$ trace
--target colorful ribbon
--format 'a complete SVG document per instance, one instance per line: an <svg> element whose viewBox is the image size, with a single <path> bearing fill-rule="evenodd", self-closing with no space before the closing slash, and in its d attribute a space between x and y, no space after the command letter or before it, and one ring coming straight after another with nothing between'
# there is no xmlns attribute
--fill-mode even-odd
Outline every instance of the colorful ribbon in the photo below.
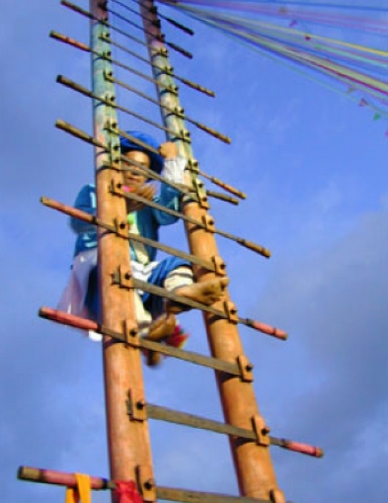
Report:
<svg viewBox="0 0 388 503"><path fill-rule="evenodd" d="M203 0L160 0L165 4L183 11L189 16L236 39L241 43L272 57L288 60L296 72L300 66L307 68L306 76L317 74L318 82L327 87L330 80L342 84L335 91L371 109L373 113L384 117L388 117L388 52L386 48L386 38L388 27L379 13L387 10L380 3L354 6L354 2L328 3L271 0L231 1ZM354 36L355 31L373 35L373 47L360 44ZM341 28L341 36L345 35L344 39L336 39L322 30ZM362 15L343 13L344 9L356 11L364 11ZM350 86L357 96L350 96L348 90Z"/></svg>

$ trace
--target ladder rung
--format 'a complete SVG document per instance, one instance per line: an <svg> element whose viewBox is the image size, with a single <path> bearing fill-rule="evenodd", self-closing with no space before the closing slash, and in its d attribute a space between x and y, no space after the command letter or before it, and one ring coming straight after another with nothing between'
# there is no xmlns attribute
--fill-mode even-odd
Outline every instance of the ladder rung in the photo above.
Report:
<svg viewBox="0 0 388 503"><path fill-rule="evenodd" d="M256 440L256 436L255 432L217 421L208 419L198 416L181 412L164 407L151 404L147 404L145 405L148 418L152 419L165 421L214 432L252 440ZM132 404L128 401L129 414L131 412L131 408L137 405L136 404Z"/></svg>
<svg viewBox="0 0 388 503"><path fill-rule="evenodd" d="M190 414L185 413L164 407L151 404L143 404L142 402L141 407L145 407L147 417L150 419L160 420L173 423L223 434L255 441L258 441L257 433L253 430L249 430L221 422ZM323 456L323 450L317 447L281 438L272 437L268 435L269 429L266 435L268 439L269 444L284 448L285 449L319 458ZM137 406L128 400L128 412L131 416L133 408Z"/></svg>
<svg viewBox="0 0 388 503"><path fill-rule="evenodd" d="M270 503L270 501L261 499L233 496L222 494L202 492L159 486L155 486L157 498L172 501L178 501L184 503ZM70 487L76 487L76 479L74 474L58 471L21 466L18 471L18 478L21 480L59 485L64 485ZM90 479L92 490L112 490L116 488L115 482L109 479L91 476Z"/></svg>
<svg viewBox="0 0 388 503"><path fill-rule="evenodd" d="M211 493L169 488L158 486L156 488L156 494L158 498L170 501L176 501L184 503L270 503L270 501L261 499L233 496L223 494Z"/></svg>
<svg viewBox="0 0 388 503"><path fill-rule="evenodd" d="M131 346L154 351L199 365L210 368L235 376L243 378L239 365L236 363L226 361L216 358L203 355L197 353L176 348L167 345L137 337L132 340L123 333L114 331L95 322L57 310L47 307L42 307L39 311L39 316L61 324L85 330L91 330L111 337L118 341L124 342Z"/></svg>
<svg viewBox="0 0 388 503"><path fill-rule="evenodd" d="M191 363L206 367L239 377L244 380L241 374L240 368L237 364L216 358L203 355L198 353L177 348L156 342L144 339L140 339L139 345L143 348L158 352L162 354L177 358Z"/></svg>

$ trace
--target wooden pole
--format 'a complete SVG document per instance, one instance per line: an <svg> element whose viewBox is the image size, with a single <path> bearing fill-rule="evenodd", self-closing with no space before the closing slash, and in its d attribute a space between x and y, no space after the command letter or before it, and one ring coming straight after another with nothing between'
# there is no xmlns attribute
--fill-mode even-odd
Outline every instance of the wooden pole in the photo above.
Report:
<svg viewBox="0 0 388 503"><path fill-rule="evenodd" d="M116 480L136 480L139 468L152 479L152 463L148 425L147 421L130 421L127 414L127 401L129 392L139 397L144 396L142 369L140 351L113 340L109 337L104 337L103 354L108 443L111 479ZM112 283L111 275L120 266L130 269L129 250L127 241L99 227L98 240L98 277L101 313L100 323L112 330L122 332L125 321L129 330L137 327L134 305L133 292L122 289ZM116 121L115 109L98 100L93 101L94 137L104 144L113 146L110 153L100 147L95 147L97 210L98 219L113 225L115 217L123 222L126 217L126 204L123 198L111 194L109 189L112 181L121 182L121 173L104 168L104 164L119 163L118 137L108 132L109 121ZM90 0L90 10L93 16L91 23L92 73L92 89L98 95L114 95L113 85L105 80L104 72L112 71L111 64L97 55L110 50L110 45L100 37L109 33L107 28L101 21L107 20L107 14L98 0Z"/></svg>
<svg viewBox="0 0 388 503"><path fill-rule="evenodd" d="M241 495L280 502L285 501L283 494L278 488L268 446L230 437L230 444ZM260 417L252 385L235 377L231 378L216 371L216 377L220 394L225 420L228 424L247 429L252 428L252 421L258 420L260 430L264 430L265 426ZM234 363L243 353L237 327L225 319L210 323L209 314L204 315L210 349L213 356ZM160 35L156 11L152 0L141 0L140 5L151 61L157 67L170 67ZM213 234L205 230L196 228L191 223L185 223L191 253L207 260L219 254ZM163 89L156 88L162 105L161 111L164 125L181 136L185 128L184 121L176 115L166 113L166 108L175 108L179 110L181 106L176 95ZM195 202L186 202L183 207L183 212L193 219L202 221L207 215L207 210ZM189 142L177 140L178 152L189 160L193 159L193 153ZM163 84L175 85L171 76L154 67L154 78ZM197 271L197 277L199 281L213 278L215 274L204 271ZM190 183L195 186L196 174L191 174ZM171 140L176 140L172 135Z"/></svg>

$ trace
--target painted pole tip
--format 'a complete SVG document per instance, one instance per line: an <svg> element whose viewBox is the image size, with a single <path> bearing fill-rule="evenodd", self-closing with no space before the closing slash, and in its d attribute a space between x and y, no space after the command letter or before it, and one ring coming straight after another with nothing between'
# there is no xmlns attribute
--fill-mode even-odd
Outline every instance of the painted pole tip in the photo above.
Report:
<svg viewBox="0 0 388 503"><path fill-rule="evenodd" d="M288 336L287 332L283 330L273 327L265 323L260 322L255 320L251 320L250 325L255 329L267 335L269 335L284 341L287 340Z"/></svg>
<svg viewBox="0 0 388 503"><path fill-rule="evenodd" d="M303 454L318 458L322 458L324 456L324 452L321 448L298 442L295 442L290 440L282 439L283 444L282 447L289 450Z"/></svg>

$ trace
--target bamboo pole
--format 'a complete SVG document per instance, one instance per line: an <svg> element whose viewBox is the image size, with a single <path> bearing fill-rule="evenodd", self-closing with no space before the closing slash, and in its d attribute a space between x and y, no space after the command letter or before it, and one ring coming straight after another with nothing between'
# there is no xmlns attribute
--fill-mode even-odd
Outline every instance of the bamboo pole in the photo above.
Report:
<svg viewBox="0 0 388 503"><path fill-rule="evenodd" d="M103 345L103 356L109 456L111 478L115 480L136 480L139 465L147 467L148 474L152 474L152 465L148 421L128 421L126 402L129 390L134 391L139 397L144 395L141 359L139 352L106 336ZM112 284L111 274L120 266L130 267L128 243L112 233L99 228L98 235L98 278L100 298L101 316L99 322L113 330L121 331L124 320L129 327L137 328L134 305L133 292L123 290ZM110 184L113 178L121 182L121 173L101 168L114 162L113 154L96 145L95 154L97 209L97 218L107 223L114 222L114 218L124 221L126 217L126 205L123 199L110 193ZM101 39L102 34L109 32L106 26L107 13L99 5L99 0L90 0L90 9L92 16L90 24L92 56L92 90L97 95L114 95L113 85L105 81L104 72L111 71L111 64L95 54L110 50L109 44ZM99 100L93 100L94 137L106 145L118 146L118 136L110 134L106 129L108 119L116 121L115 109Z"/></svg>
<svg viewBox="0 0 388 503"><path fill-rule="evenodd" d="M230 444L241 495L254 498L271 499L278 502L285 501L283 494L279 491L269 451L268 445L259 445L236 438L230 437ZM229 424L246 429L250 428L254 418L260 417L252 385L237 378L226 378L221 374L216 372L216 377L221 399L225 420ZM210 348L213 356L228 361L234 361L244 353L236 326L225 320L219 320L211 324L208 323L209 315L204 315ZM168 60L161 52L162 44L153 2L152 0L142 0L140 5L147 42L152 63L160 68L169 66ZM213 235L205 230L196 228L190 222L185 225L191 252L204 259L218 254L216 243ZM177 116L165 114L165 108L161 108L162 117L166 126L177 133L185 130L184 122ZM183 207L183 212L188 216L198 221L207 215L206 209L202 208L195 202L190 202ZM158 94L163 107L181 107L180 103L176 96L169 92L164 92ZM193 159L193 154L189 142L176 141L180 154L189 159ZM162 83L173 83L172 77L154 68L154 78ZM215 276L211 273L202 271L198 274L197 279L209 279ZM195 174L191 174L191 183L195 186Z"/></svg>

